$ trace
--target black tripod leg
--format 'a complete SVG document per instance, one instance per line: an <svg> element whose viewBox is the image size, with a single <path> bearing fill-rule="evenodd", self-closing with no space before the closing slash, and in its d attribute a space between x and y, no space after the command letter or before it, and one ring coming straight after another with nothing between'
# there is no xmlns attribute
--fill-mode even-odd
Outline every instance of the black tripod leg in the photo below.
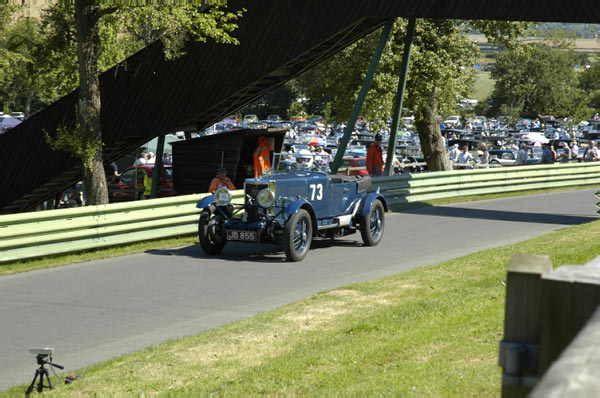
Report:
<svg viewBox="0 0 600 398"><path fill-rule="evenodd" d="M44 367L44 368L41 369L40 381L38 389L39 392L42 392L43 388L46 387L43 383L44 375L45 375L48 382L48 384L47 389L48 387L51 391L53 388L53 386L51 381L50 378L48 369Z"/></svg>
<svg viewBox="0 0 600 398"><path fill-rule="evenodd" d="M29 398L31 393L33 390L36 380L39 374L41 380L40 369L37 369L34 377L25 394L26 398Z"/></svg>

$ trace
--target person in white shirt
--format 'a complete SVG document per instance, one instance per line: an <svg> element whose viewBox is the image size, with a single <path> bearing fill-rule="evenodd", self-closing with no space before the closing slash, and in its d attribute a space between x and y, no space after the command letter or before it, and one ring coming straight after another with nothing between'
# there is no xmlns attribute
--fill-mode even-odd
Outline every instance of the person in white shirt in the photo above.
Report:
<svg viewBox="0 0 600 398"><path fill-rule="evenodd" d="M134 166L143 165L147 163L146 157L146 153L144 150L140 155L140 157L134 162Z"/></svg>
<svg viewBox="0 0 600 398"><path fill-rule="evenodd" d="M153 152L149 152L147 156L146 163L147 164L155 164L155 160L156 160Z"/></svg>
<svg viewBox="0 0 600 398"><path fill-rule="evenodd" d="M468 148L466 145L462 147L462 152L459 154L458 159L458 164L467 164L471 161L473 161L473 156L468 152Z"/></svg>
<svg viewBox="0 0 600 398"><path fill-rule="evenodd" d="M589 144L588 148L585 150L584 155L584 161L589 161L600 160L600 156L599 156L597 148L595 145L595 141L590 141Z"/></svg>
<svg viewBox="0 0 600 398"><path fill-rule="evenodd" d="M459 146L458 144L454 144L452 148L449 152L449 156L450 160L456 162L458 159L460 153Z"/></svg>
<svg viewBox="0 0 600 398"><path fill-rule="evenodd" d="M527 156L527 151L526 149L527 147L525 143L521 143L520 148L521 149L517 152L516 163L518 165L524 165L526 164Z"/></svg>
<svg viewBox="0 0 600 398"><path fill-rule="evenodd" d="M576 141L574 141L572 142L571 151L572 159L577 159L579 156L579 149Z"/></svg>

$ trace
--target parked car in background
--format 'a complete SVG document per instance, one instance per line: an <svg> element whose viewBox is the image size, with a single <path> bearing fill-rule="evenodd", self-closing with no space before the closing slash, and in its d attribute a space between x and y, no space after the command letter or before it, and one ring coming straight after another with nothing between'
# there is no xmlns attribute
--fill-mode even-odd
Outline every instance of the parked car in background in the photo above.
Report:
<svg viewBox="0 0 600 398"><path fill-rule="evenodd" d="M148 178L147 184L151 184L154 165L140 165L133 167L127 169L117 177L108 177L109 201L112 202L132 201L142 199L145 191L144 180ZM168 197L174 195L172 170L171 166L165 165L161 171L159 190L159 197Z"/></svg>
<svg viewBox="0 0 600 398"><path fill-rule="evenodd" d="M450 116L445 120L442 122L448 127L452 127L456 128L460 126L461 124L461 116L455 115L451 116Z"/></svg>
<svg viewBox="0 0 600 398"><path fill-rule="evenodd" d="M369 174L366 168L366 157L344 157L340 166L338 170L337 174L344 175L357 175L368 176ZM354 168L362 168L360 169L350 170Z"/></svg>
<svg viewBox="0 0 600 398"><path fill-rule="evenodd" d="M245 115L243 119L243 122L247 123L254 122L258 122L259 120L258 116L254 114L247 114L249 115Z"/></svg>
<svg viewBox="0 0 600 398"><path fill-rule="evenodd" d="M518 150L493 150L489 150L490 161L490 165L515 166L516 162ZM532 151L528 152L528 157L525 164L537 164L541 162L541 157L537 157L539 153L536 147L536 151Z"/></svg>

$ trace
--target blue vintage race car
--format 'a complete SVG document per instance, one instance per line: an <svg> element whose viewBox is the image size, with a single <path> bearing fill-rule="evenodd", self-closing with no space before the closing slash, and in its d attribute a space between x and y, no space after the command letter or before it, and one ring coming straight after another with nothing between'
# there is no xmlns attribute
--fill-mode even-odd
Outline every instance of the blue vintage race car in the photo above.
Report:
<svg viewBox="0 0 600 398"><path fill-rule="evenodd" d="M202 249L209 255L219 254L228 241L282 244L288 261L301 261L306 255L314 237L336 238L348 235L360 230L364 244L368 246L376 246L383 236L385 221L385 212L389 209L385 200L378 192L366 193L371 185L371 177L330 175L326 171L327 166L322 164L312 155L296 156L292 161L276 154L271 172L258 178L247 179L244 184L245 204L233 205L231 193L225 188L220 188L212 195L204 198L196 204L202 211L199 222L199 239Z"/></svg>

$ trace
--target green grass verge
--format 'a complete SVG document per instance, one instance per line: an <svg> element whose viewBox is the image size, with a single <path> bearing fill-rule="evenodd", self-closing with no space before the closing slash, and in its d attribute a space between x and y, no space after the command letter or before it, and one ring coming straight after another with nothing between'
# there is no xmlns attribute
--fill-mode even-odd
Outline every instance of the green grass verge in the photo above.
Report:
<svg viewBox="0 0 600 398"><path fill-rule="evenodd" d="M0 276L72 264L139 253L151 250L157 250L189 245L197 243L197 236L184 236L176 238L157 240L119 246L72 254L43 257L43 258L0 264ZM435 200L410 203L392 206L391 210L396 212L438 205L460 203L481 200L540 194L544 193L599 188L600 186L580 186L578 187L571 187L504 193L485 195L469 196Z"/></svg>
<svg viewBox="0 0 600 398"><path fill-rule="evenodd" d="M68 386L57 383L57 389L43 396L108 396L132 393L149 393L155 396L243 396L265 394L272 396L500 396L501 372L497 362L499 342L503 333L506 270L513 253L548 254L554 265L587 263L600 251L600 221L567 228L520 243L483 251L453 260L365 283L357 283L320 293L273 311L191 337L176 340L81 370L82 379ZM18 386L4 393L0 397L22 396L25 386Z"/></svg>

